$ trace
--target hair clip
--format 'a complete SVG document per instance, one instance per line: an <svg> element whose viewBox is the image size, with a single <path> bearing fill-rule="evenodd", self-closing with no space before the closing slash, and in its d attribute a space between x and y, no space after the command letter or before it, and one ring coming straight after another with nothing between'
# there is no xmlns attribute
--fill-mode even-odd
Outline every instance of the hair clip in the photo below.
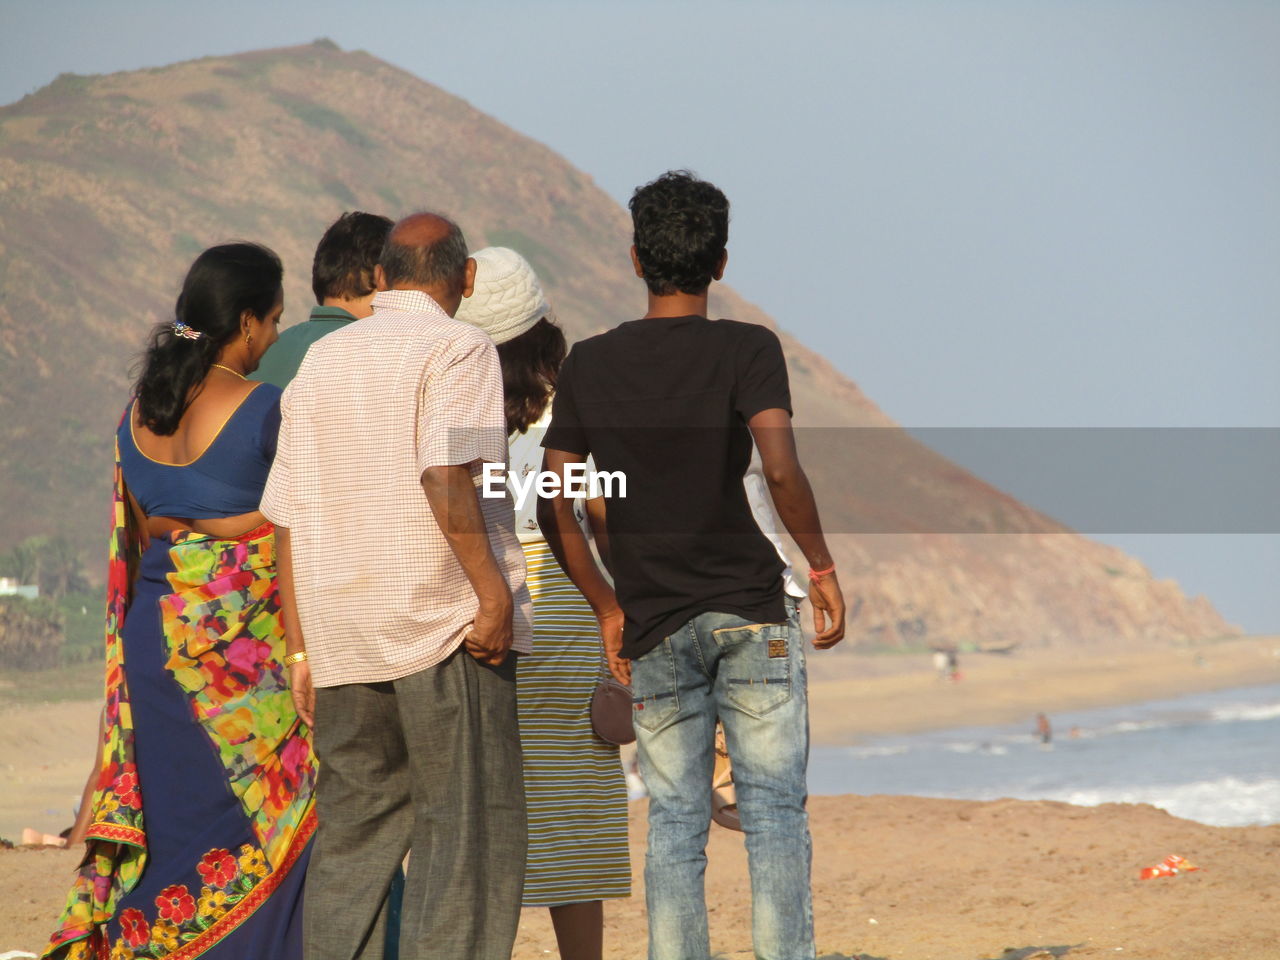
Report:
<svg viewBox="0 0 1280 960"><path fill-rule="evenodd" d="M176 336L191 340L196 340L202 337L203 333L194 329L188 325L181 321L175 320L172 324L172 328Z"/></svg>

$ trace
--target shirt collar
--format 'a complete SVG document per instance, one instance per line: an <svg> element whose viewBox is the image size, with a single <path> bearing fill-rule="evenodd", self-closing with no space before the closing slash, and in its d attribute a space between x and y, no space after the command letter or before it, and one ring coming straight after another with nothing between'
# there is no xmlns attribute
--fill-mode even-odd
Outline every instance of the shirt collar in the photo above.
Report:
<svg viewBox="0 0 1280 960"><path fill-rule="evenodd" d="M427 294L419 290L410 290L394 289L376 293L372 302L375 311L381 309L396 310L413 313L423 313L436 314L447 318L447 313Z"/></svg>
<svg viewBox="0 0 1280 960"><path fill-rule="evenodd" d="M332 305L318 305L311 308L309 320L320 320L353 322L357 320L355 316L343 308Z"/></svg>

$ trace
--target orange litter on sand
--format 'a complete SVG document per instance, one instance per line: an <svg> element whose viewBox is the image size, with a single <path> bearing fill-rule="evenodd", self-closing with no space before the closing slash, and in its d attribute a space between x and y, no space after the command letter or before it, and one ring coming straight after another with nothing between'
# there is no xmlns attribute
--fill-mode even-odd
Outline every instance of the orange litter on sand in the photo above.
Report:
<svg viewBox="0 0 1280 960"><path fill-rule="evenodd" d="M1158 877L1165 877L1199 870L1200 868L1178 855L1171 855L1155 866L1144 868L1140 873L1140 879L1150 879Z"/></svg>

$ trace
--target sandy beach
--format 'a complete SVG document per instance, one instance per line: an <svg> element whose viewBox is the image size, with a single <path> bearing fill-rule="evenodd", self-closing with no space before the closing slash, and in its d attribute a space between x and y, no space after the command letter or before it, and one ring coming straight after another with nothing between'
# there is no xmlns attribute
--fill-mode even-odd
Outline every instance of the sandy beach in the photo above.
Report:
<svg viewBox="0 0 1280 960"><path fill-rule="evenodd" d="M1088 809L1053 803L999 801L988 803L880 796L814 798L810 805L814 850L815 923L820 957L868 960L1096 960L1119 957L1135 960L1270 960L1280 939L1280 897L1276 888L1280 827L1216 828L1181 820L1148 806L1108 805ZM38 951L61 904L76 853L60 850L0 850L0 948ZM712 827L707 884L713 949L723 958L750 958L749 895L743 837ZM645 927L641 877L645 810L643 802L632 807L633 897L606 904L607 958L629 960L644 955ZM546 910L527 910L513 956L518 960L541 960L556 953ZM1176 852L1202 868L1197 872L1153 880L1139 880L1140 869Z"/></svg>
<svg viewBox="0 0 1280 960"><path fill-rule="evenodd" d="M897 797L813 797L815 909L820 955L878 960L1017 960L1114 956L1198 960L1269 960L1280 937L1280 903L1273 899L1279 875L1280 826L1223 829L1177 819L1153 807L1110 804L1087 809L1049 802L998 801L989 803ZM1029 722L1037 711L1053 712L1280 681L1280 637L1259 637L1195 646L1087 652L1047 650L962 657L960 682L937 680L926 656L815 654L810 659L814 743L825 745L852 743L869 736L968 725ZM32 699L27 681L0 677L0 765L8 788L0 793L0 836L16 839L23 825L54 832L68 824L70 805L83 783L99 707L91 700ZM74 851L20 849L0 852L0 953L15 948L37 952L65 895ZM742 838L717 828L712 830L708 884L714 947L725 957L750 957L749 892ZM636 957L644 937L642 870L644 803L632 807L634 897L607 905L609 957ZM554 956L554 939L544 911L528 911L514 955L522 960ZM1199 873L1141 882L1138 871L1175 852L1204 867Z"/></svg>
<svg viewBox="0 0 1280 960"><path fill-rule="evenodd" d="M1008 655L965 655L961 661L962 679L956 683L937 680L927 655L870 655L846 651L810 654L811 725L814 745L848 744L873 735L988 724L1033 722L1035 714L1127 703L1210 690L1280 682L1280 637L1254 637L1186 647L1147 647L1126 651L1041 649ZM29 680L12 673L0 676L0 769L9 788L0 793L0 836L16 840L24 826L55 834L70 824L70 812L88 772L99 707L92 700L18 700L13 691Z"/></svg>

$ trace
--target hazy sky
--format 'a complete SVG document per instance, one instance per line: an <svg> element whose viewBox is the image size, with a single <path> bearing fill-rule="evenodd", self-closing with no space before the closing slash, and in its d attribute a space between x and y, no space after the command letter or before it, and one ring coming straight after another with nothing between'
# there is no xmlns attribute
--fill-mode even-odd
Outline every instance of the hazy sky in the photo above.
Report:
<svg viewBox="0 0 1280 960"><path fill-rule="evenodd" d="M240 2L0 2L0 103L17 99L64 72L105 72L328 37L343 47L367 50L445 88L564 155L619 200L663 169L685 165L722 185L734 203L728 281L855 380L886 412L908 427L1280 426L1280 2L916 2L638 2ZM1280 535L1249 536L1105 535L1254 631L1280 631ZM1018 473L975 462L988 479L1018 495Z"/></svg>

